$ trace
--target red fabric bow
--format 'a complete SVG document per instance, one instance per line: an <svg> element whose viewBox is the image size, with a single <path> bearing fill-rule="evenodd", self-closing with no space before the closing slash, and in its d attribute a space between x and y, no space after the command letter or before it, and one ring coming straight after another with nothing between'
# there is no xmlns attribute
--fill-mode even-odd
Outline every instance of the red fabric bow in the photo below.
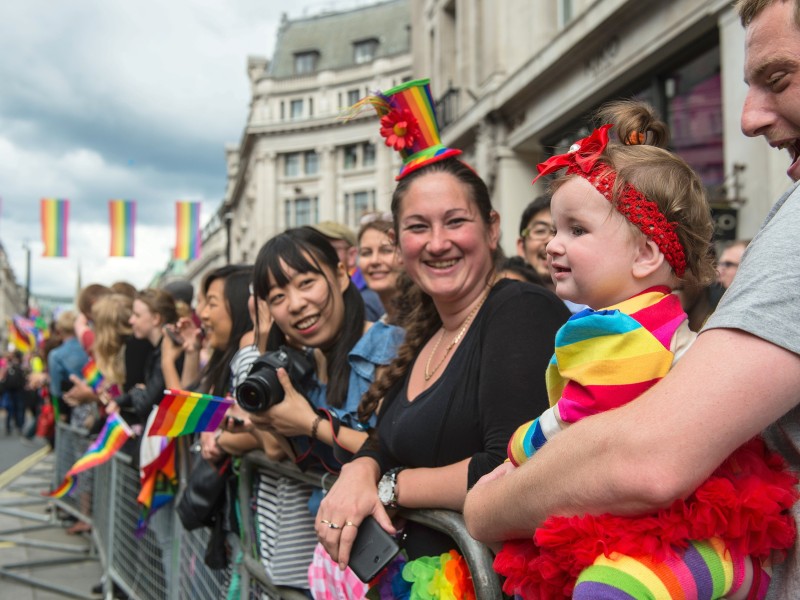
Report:
<svg viewBox="0 0 800 600"><path fill-rule="evenodd" d="M552 173L566 167L573 167L585 174L590 173L608 144L608 130L614 125L608 124L595 130L588 136L576 142L567 153L553 156L537 166L539 174L533 181L534 183L541 177Z"/></svg>

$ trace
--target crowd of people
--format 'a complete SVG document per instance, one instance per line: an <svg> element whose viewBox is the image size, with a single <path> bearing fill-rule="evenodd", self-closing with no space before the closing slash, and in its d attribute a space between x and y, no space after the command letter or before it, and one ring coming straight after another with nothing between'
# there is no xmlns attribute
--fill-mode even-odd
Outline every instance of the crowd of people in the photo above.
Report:
<svg viewBox="0 0 800 600"><path fill-rule="evenodd" d="M397 509L435 508L463 512L469 533L492 548L505 594L517 598L791 598L800 590L800 559L796 547L799 338L791 315L800 269L792 246L800 201L795 187L781 199L752 241L716 242L703 183L687 163L668 149L669 130L647 103L620 100L602 107L594 132L537 167L548 188L522 212L516 257L505 257L500 247L500 219L483 178L440 140L426 81L418 79L361 101L378 112L383 137L404 159L388 212L363 215L358 233L334 221L289 229L266 241L252 265L227 265L207 273L196 293L186 281L139 291L124 283L83 288L75 310L59 314L46 356L7 355L0 374L9 436L14 428L33 436L25 421L26 391L32 391L34 412L51 402L57 418L95 434L108 414L118 413L141 434L147 431L166 387L235 398L218 430L198 435L195 460L218 466L253 451L337 478L328 492L283 476L262 474L253 492L260 560L274 585L298 589L315 598L364 598L371 588L398 598L473 598L468 567L450 536L399 515ZM800 1L740 0L737 6L747 32L745 132L791 150L790 178L799 181L800 97ZM403 551L372 582L362 582L348 567L354 542L368 518L397 539ZM88 384L81 370L93 359L105 379L98 389ZM234 512L222 507L228 539L239 533ZM128 453L145 452L132 441Z"/></svg>

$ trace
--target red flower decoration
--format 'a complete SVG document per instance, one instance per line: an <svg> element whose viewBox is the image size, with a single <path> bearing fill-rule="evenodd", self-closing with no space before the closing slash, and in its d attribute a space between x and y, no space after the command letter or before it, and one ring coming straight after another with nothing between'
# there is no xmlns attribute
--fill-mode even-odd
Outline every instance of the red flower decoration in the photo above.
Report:
<svg viewBox="0 0 800 600"><path fill-rule="evenodd" d="M380 119L381 124L380 133L386 140L385 144L397 151L402 151L413 146L416 141L421 135L416 119L408 109L394 109Z"/></svg>

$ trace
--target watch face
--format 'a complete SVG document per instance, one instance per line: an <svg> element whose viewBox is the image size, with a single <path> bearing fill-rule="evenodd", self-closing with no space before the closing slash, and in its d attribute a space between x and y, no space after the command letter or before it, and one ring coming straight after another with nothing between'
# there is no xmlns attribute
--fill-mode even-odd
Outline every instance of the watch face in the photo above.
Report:
<svg viewBox="0 0 800 600"><path fill-rule="evenodd" d="M394 487L393 482L390 478L384 476L379 482L378 487L378 496L380 501L385 505L389 504L393 498Z"/></svg>

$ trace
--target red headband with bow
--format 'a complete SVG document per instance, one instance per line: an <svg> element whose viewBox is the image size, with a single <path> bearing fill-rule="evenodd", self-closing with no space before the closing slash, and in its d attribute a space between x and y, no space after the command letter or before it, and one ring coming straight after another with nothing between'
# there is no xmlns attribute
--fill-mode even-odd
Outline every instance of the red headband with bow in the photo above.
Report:
<svg viewBox="0 0 800 600"><path fill-rule="evenodd" d="M614 203L613 190L617 174L611 166L599 161L608 144L608 131L613 125L607 124L595 130L588 136L573 144L567 153L553 156L537 166L539 175L533 180L534 184L540 177L567 168L567 175L579 175L590 183L627 219L656 244L678 277L682 277L686 268L685 252L677 234L677 223L669 222L659 209L656 203L648 199L632 185L627 182ZM638 137L637 141L642 141L642 137Z"/></svg>

